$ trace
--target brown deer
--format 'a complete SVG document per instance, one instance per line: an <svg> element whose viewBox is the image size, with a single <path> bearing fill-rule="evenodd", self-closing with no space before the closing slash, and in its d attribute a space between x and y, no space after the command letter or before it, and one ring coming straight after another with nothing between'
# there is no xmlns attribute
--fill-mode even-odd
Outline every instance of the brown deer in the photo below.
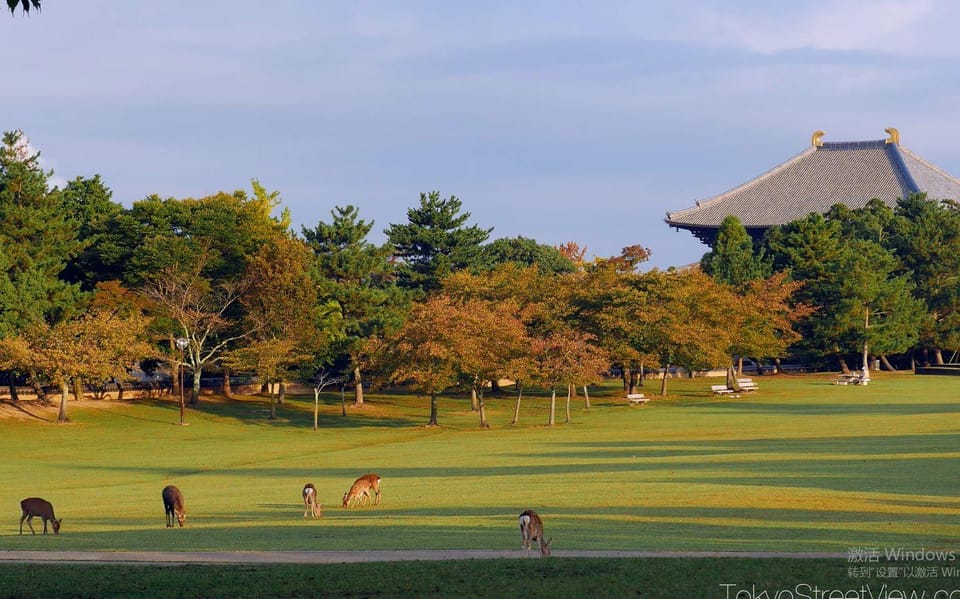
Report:
<svg viewBox="0 0 960 599"><path fill-rule="evenodd" d="M538 514L532 510L526 510L519 515L519 525L522 538L522 548L529 552L531 541L538 541L541 558L551 556L551 547L552 539L545 541L542 521Z"/></svg>
<svg viewBox="0 0 960 599"><path fill-rule="evenodd" d="M162 497L164 505L166 520L166 527L174 527L174 517L181 528L183 528L186 516L184 505L184 499L181 492L176 486L168 485L162 490Z"/></svg>
<svg viewBox="0 0 960 599"><path fill-rule="evenodd" d="M311 483L306 483L302 491L302 497L305 507L303 518L308 518L308 513L315 518L323 518L322 506L319 502L315 486Z"/></svg>
<svg viewBox="0 0 960 599"><path fill-rule="evenodd" d="M376 494L375 504L379 504L381 495L379 484L382 479L379 475L372 473L360 477L355 481L347 493L344 494L342 505L346 508L356 505L365 505L367 500L370 496L371 490Z"/></svg>
<svg viewBox="0 0 960 599"><path fill-rule="evenodd" d="M22 515L20 519L20 533L22 536L22 526L25 519L32 534L36 534L31 522L33 518L38 516L42 518L43 524L43 534L47 534L47 524L48 520L51 522L54 534L58 534L61 526L62 519L55 519L54 509L51 503L41 498L34 497L23 499L20 503L22 511Z"/></svg>

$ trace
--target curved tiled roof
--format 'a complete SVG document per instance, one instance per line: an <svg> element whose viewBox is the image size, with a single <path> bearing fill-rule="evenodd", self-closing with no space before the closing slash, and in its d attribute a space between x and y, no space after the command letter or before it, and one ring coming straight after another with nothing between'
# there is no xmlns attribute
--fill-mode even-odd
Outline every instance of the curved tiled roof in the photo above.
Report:
<svg viewBox="0 0 960 599"><path fill-rule="evenodd" d="M724 218L731 214L737 216L747 230L759 235L768 227L789 222L806 216L812 212L825 213L833 204L842 203L853 209L863 207L870 199L877 198L893 207L898 199L919 191L925 191L931 199L960 199L960 181L896 143L889 140L859 142L821 142L752 180L726 192L709 199L698 201L694 207L667 212L666 223L671 226L690 230L702 240L711 239Z"/></svg>

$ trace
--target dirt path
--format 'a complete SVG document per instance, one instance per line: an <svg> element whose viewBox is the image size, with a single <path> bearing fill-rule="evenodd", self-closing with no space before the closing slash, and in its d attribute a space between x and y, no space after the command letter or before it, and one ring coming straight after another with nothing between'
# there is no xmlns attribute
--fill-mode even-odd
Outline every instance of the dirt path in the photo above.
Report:
<svg viewBox="0 0 960 599"><path fill-rule="evenodd" d="M381 551L283 551L217 552L148 552L38 551L0 551L0 563L39 563L43 562L74 563L167 565L196 564L343 563L399 561L423 561L485 559L523 559L528 557L522 550L385 550ZM557 551L552 552L554 557L620 558L728 558L761 559L781 558L794 559L847 559L847 553L756 552L695 551L681 552L643 551ZM528 558L535 558L537 554L531 551Z"/></svg>

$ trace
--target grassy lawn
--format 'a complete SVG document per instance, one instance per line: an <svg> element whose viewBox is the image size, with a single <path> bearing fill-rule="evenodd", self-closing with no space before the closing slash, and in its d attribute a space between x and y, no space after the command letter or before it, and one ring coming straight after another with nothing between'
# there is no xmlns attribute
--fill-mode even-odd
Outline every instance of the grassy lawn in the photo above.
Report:
<svg viewBox="0 0 960 599"><path fill-rule="evenodd" d="M514 402L508 397L487 401L492 429L480 430L465 398L443 400L439 428L426 428L428 400L404 395L368 395L368 405L340 417L339 396L324 396L319 432L312 431L312 397L292 397L274 422L267 420L267 401L254 397L229 402L203 399L200 409L187 411L188 426L180 428L174 401L94 402L71 407L71 423L62 426L29 418L0 420L0 442L5 458L0 465L0 502L8 515L0 526L0 550L209 550L520 549L515 515L529 507L540 512L556 549L847 551L851 547L960 549L960 379L878 374L869 387L835 387L826 376L757 377L761 391L738 399L710 397L710 379L670 380L669 397L640 408L627 406L615 382L592 392L593 409L584 411L582 397L574 401L573 422L546 428L547 402L542 396L525 398L519 425L509 425ZM35 495L49 499L65 522L60 536L18 536L19 499ZM382 475L383 504L375 508L340 509L340 498L357 475L372 471ZM160 490L172 482L184 491L188 516L186 529L165 530ZM326 518L304 522L299 490L306 481L317 485Z"/></svg>
<svg viewBox="0 0 960 599"><path fill-rule="evenodd" d="M23 566L0 565L0 597L68 597L98 599L115 598L210 597L250 598L257 597L543 597L636 597L646 599L735 599L741 597L776 599L855 597L859 599L922 597L929 599L947 599L960 596L959 578L862 578L850 575L846 564L838 560L747 560L725 559L628 559L472 560L468 561L306 565L190 566L165 567L44 565L42 573L26 577Z"/></svg>

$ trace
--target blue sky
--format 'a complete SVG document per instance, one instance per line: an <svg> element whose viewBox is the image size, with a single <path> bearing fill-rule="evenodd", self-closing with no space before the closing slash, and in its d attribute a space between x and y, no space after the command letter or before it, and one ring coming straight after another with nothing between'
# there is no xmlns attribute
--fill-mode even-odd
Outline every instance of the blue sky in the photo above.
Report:
<svg viewBox="0 0 960 599"><path fill-rule="evenodd" d="M706 249L689 233L673 231L663 223L664 214L730 189L806 149L814 129L826 130L825 141L882 139L884 127L898 127L902 144L955 176L960 176L960 45L957 34L960 5L944 0L799 2L645 1L331 2L316 0L168 0L163 2L100 0L44 0L43 12L0 17L0 39L4 48L0 130L23 129L60 181L99 173L124 206L152 193L179 198L203 196L220 190L249 189L252 177L279 193L297 228L329 219L333 206L356 204L362 218L375 221L374 242L390 223L406 222L406 212L428 190L460 197L474 224L494 229L492 238L523 235L551 245L575 240L592 255L608 256L633 243L651 247L653 267L696 262Z"/></svg>

